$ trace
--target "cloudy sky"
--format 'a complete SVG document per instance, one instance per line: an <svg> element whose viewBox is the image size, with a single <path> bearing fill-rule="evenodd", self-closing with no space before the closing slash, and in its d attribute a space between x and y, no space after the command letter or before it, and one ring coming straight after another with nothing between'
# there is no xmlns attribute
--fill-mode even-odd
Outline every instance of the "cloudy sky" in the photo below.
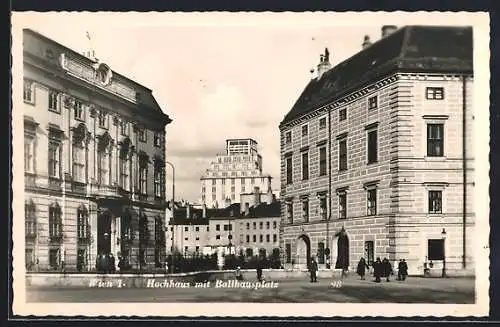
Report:
<svg viewBox="0 0 500 327"><path fill-rule="evenodd" d="M80 52L92 47L101 61L106 63L114 70L150 88L161 107L174 120L167 128L167 157L176 167L176 196L193 201L200 198L199 178L216 154L223 151L226 138L254 138L260 144L265 171L275 177L273 188L279 189L279 123L292 106L311 77L310 69L318 64L320 55L328 46L332 65L339 63L360 50L364 35L369 35L374 42L380 38L380 27L385 24L403 25L422 24L464 25L469 23L460 16L449 14L430 17L426 14L332 14L225 14L148 14L42 13L23 16L13 22L15 27L29 27L62 44ZM92 37L91 45L86 37L87 30ZM167 177L169 191L171 177L169 171Z"/></svg>

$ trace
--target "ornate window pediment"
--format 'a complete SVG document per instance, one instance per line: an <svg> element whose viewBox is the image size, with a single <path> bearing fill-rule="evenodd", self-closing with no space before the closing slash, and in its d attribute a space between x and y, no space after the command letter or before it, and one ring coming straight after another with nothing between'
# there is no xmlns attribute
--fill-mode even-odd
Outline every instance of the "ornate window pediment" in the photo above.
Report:
<svg viewBox="0 0 500 327"><path fill-rule="evenodd" d="M72 128L73 134L73 138L72 140L74 145L81 145L88 144L89 141L91 137L91 134L84 123L81 123L77 126Z"/></svg>
<svg viewBox="0 0 500 327"><path fill-rule="evenodd" d="M111 137L107 131L98 137L98 150L100 151L104 151L113 145L114 141Z"/></svg>

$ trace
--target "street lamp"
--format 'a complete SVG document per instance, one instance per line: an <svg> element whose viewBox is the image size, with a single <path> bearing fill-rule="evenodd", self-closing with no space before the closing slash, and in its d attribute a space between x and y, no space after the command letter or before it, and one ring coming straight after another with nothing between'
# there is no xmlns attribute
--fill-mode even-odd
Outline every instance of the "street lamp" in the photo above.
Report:
<svg viewBox="0 0 500 327"><path fill-rule="evenodd" d="M166 164L168 164L172 169L172 204L171 208L172 220L172 245L171 249L172 257L172 272L175 273L175 264L174 266L175 259L175 255L174 251L175 247L175 240L174 236L175 228L175 218L174 214L175 206L175 169L174 165L170 162L166 160Z"/></svg>
<svg viewBox="0 0 500 327"><path fill-rule="evenodd" d="M446 253L445 249L446 235L446 231L444 227L441 233L442 238L443 242L443 261L442 272L442 276L443 278L446 277Z"/></svg>

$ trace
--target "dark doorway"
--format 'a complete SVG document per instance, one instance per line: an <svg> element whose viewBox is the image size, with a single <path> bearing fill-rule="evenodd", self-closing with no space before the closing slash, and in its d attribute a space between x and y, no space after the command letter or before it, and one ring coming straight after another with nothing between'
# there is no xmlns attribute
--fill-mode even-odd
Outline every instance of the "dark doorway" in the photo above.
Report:
<svg viewBox="0 0 500 327"><path fill-rule="evenodd" d="M338 234L337 249L337 259L335 267L336 269L340 269L347 270L349 266L349 240L347 234L343 233Z"/></svg>
<svg viewBox="0 0 500 327"><path fill-rule="evenodd" d="M98 220L98 231L97 248L99 254L106 254L111 252L111 214L108 210L99 215Z"/></svg>
<svg viewBox="0 0 500 327"><path fill-rule="evenodd" d="M309 270L311 261L311 246L309 237L306 235L300 235L299 238L297 245L297 255L298 263L300 264L304 264L306 265L308 270Z"/></svg>
<svg viewBox="0 0 500 327"><path fill-rule="evenodd" d="M131 214L129 210L124 210L121 219L120 248L120 252L123 267L128 267L130 260L130 247L133 239L132 226L132 219Z"/></svg>

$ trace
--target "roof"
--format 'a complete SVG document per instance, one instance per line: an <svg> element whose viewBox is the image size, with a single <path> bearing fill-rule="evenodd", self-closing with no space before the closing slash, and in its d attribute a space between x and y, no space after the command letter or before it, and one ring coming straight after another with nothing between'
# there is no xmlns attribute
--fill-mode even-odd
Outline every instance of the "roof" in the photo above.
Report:
<svg viewBox="0 0 500 327"><path fill-rule="evenodd" d="M310 81L292 108L286 115L281 123L280 127L345 95L384 76L397 72L432 73L456 73L471 74L473 70L473 42L472 27L426 26L406 26L383 38L327 71L320 79L316 78Z"/></svg>
<svg viewBox="0 0 500 327"><path fill-rule="evenodd" d="M136 101L139 107L145 107L164 118L168 125L172 120L163 111L153 95L151 89L127 77L112 70L113 76L117 77L130 85L139 95ZM60 53L71 53L71 56L76 58L80 61L84 62L89 65L96 63L94 61L79 53L31 29L23 29L23 35L29 34L36 38L37 38L54 45L59 49L50 49L52 50L56 50L55 58L59 58ZM23 51L27 51L27 47L25 46ZM36 56L36 53L31 53Z"/></svg>

